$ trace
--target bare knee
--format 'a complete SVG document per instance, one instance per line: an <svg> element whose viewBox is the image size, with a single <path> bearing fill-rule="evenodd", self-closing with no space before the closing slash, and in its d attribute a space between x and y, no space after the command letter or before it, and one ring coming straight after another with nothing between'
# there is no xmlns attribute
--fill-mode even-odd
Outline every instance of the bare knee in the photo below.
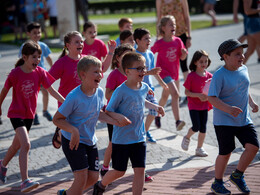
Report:
<svg viewBox="0 0 260 195"><path fill-rule="evenodd" d="M259 149L260 148L252 144L250 144L249 143L245 145L245 150L246 150L251 153L256 155Z"/></svg>
<svg viewBox="0 0 260 195"><path fill-rule="evenodd" d="M30 142L26 142L26 143L21 144L21 150L28 151L30 150L31 146Z"/></svg>

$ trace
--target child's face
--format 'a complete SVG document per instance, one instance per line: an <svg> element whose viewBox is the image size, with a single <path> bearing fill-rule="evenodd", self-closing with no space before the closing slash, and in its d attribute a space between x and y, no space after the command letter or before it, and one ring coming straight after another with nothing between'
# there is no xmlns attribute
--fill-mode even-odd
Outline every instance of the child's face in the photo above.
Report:
<svg viewBox="0 0 260 195"><path fill-rule="evenodd" d="M196 66L196 71L198 71L203 72L208 66L208 57L203 55L199 60L194 63Z"/></svg>
<svg viewBox="0 0 260 195"><path fill-rule="evenodd" d="M120 32L124 31L125 30L133 31L132 30L132 23L126 23L121 27L120 28Z"/></svg>
<svg viewBox="0 0 260 195"><path fill-rule="evenodd" d="M83 39L81 35L76 35L72 37L70 43L67 43L66 45L69 51L69 53L77 54L81 54L84 46L83 43Z"/></svg>
<svg viewBox="0 0 260 195"><path fill-rule="evenodd" d="M142 40L137 39L138 48L143 48L141 49L147 50L149 47L151 42L151 38L150 34L148 34L144 35L141 39Z"/></svg>
<svg viewBox="0 0 260 195"><path fill-rule="evenodd" d="M134 80L138 82L141 82L142 81L144 77L146 72L147 72L147 69L145 65L145 61L136 61L134 62L132 67L127 69L126 74L128 79Z"/></svg>
<svg viewBox="0 0 260 195"><path fill-rule="evenodd" d="M135 43L133 36L134 35L132 35L128 37L123 41L121 41L121 44L127 44L127 43L134 47Z"/></svg>
<svg viewBox="0 0 260 195"><path fill-rule="evenodd" d="M122 63L122 57L123 57L125 53L130 52L130 50L128 50L124 51L120 56L117 56L118 66L118 68L121 68L122 66L121 61Z"/></svg>
<svg viewBox="0 0 260 195"><path fill-rule="evenodd" d="M81 72L80 74L82 81L82 83L86 85L87 87L92 88L98 88L101 80L102 78L102 68L101 66L91 65L87 71L85 72Z"/></svg>
<svg viewBox="0 0 260 195"><path fill-rule="evenodd" d="M230 55L224 54L224 57L223 55L225 62L225 63L228 68L228 69L232 70L236 70L240 67L241 67L245 58L244 54L243 53L243 48L241 47L239 47L237 48L230 53Z"/></svg>
<svg viewBox="0 0 260 195"><path fill-rule="evenodd" d="M41 28L35 28L33 29L29 32L27 32L27 36L32 40L36 42L38 42L41 38L41 34L42 36L41 32Z"/></svg>
<svg viewBox="0 0 260 195"><path fill-rule="evenodd" d="M24 55L23 54L23 58L25 62L26 63L24 63L27 69L28 68L30 70L35 70L37 66L40 62L41 58L41 53L40 55L38 51L35 51L34 53L28 56Z"/></svg>
<svg viewBox="0 0 260 195"><path fill-rule="evenodd" d="M165 26L162 27L163 32L164 30L164 35L167 36L167 35L170 36L175 35L176 25L176 24L175 20L171 20L172 19L168 20L168 21Z"/></svg>
<svg viewBox="0 0 260 195"><path fill-rule="evenodd" d="M88 28L87 27L86 31L83 32L83 35L86 40L94 40L95 39L97 35L97 31L95 26L93 26Z"/></svg>

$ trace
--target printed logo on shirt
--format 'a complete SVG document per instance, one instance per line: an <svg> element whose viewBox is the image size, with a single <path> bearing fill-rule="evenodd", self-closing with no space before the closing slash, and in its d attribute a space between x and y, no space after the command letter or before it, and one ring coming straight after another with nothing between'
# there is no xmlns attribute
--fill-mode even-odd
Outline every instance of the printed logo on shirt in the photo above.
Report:
<svg viewBox="0 0 260 195"><path fill-rule="evenodd" d="M93 50L89 50L88 53L89 55L97 57L97 51Z"/></svg>
<svg viewBox="0 0 260 195"><path fill-rule="evenodd" d="M31 80L27 80L23 81L23 82L21 86L21 89L23 93L25 98L29 98L33 96L34 92L33 87L34 89L34 82Z"/></svg>
<svg viewBox="0 0 260 195"><path fill-rule="evenodd" d="M177 49L173 47L170 47L167 52L166 54L166 58L168 58L168 61L172 62L176 60L176 55Z"/></svg>
<svg viewBox="0 0 260 195"><path fill-rule="evenodd" d="M80 78L78 76L77 70L75 70L74 73L74 77L73 77L76 81L76 83L80 84L81 82Z"/></svg>

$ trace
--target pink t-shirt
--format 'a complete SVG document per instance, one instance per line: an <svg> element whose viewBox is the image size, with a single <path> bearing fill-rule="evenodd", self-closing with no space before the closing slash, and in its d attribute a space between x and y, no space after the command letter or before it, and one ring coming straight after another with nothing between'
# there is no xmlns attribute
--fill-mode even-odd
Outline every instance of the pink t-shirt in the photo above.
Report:
<svg viewBox="0 0 260 195"><path fill-rule="evenodd" d="M93 44L89 45L84 41L84 47L82 53L82 54L94 56L98 58L100 60L106 56L108 52L107 49L107 48L103 41L98 39L95 39Z"/></svg>
<svg viewBox="0 0 260 195"><path fill-rule="evenodd" d="M4 86L8 90L13 87L12 97L12 101L8 111L8 117L10 118L33 119L36 111L37 103L37 99L41 84L44 88L48 89L52 84L55 80L49 73L42 68L38 66L35 70L30 73L26 73L19 67L13 69L8 76Z"/></svg>
<svg viewBox="0 0 260 195"><path fill-rule="evenodd" d="M82 83L78 76L77 69L77 64L79 61L84 55L82 55L80 59L76 60L72 59L66 55L56 61L49 71L49 72L56 80L60 79L60 85L58 90L61 95L65 98L70 91ZM60 104L62 103L58 102L58 106L62 105Z"/></svg>
<svg viewBox="0 0 260 195"><path fill-rule="evenodd" d="M180 49L185 48L185 47L183 43L180 38L174 36L173 41L169 42L166 42L162 39L159 40L155 42L155 44L151 47L151 51L155 54L157 51L158 53L156 67L161 67L162 70L161 70L160 74L161 78L164 78L171 75L172 79L177 80L179 79L179 69L180 63L179 61L182 54Z"/></svg>
<svg viewBox="0 0 260 195"><path fill-rule="evenodd" d="M114 90L125 81L127 80L127 77L121 73L118 69L116 69L112 71L109 75L107 79L106 86L106 88L108 88L112 90Z"/></svg>
<svg viewBox="0 0 260 195"><path fill-rule="evenodd" d="M194 72L189 73L186 80L184 84L183 84L185 88L194 93L202 93L207 80L211 79L212 78L212 74L206 71L206 75L205 76L201 76L197 74L197 73L193 71ZM208 101L202 102L199 98L195 97L187 97L188 99L188 106L189 110L209 110L211 107Z"/></svg>

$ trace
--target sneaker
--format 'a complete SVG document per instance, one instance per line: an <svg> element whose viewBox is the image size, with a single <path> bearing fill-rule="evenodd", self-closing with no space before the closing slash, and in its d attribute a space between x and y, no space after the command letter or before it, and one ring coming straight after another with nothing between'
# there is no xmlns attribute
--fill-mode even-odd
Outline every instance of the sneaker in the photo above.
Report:
<svg viewBox="0 0 260 195"><path fill-rule="evenodd" d="M181 146L183 150L187 151L189 147L190 141L190 139L189 139L184 136L182 142Z"/></svg>
<svg viewBox="0 0 260 195"><path fill-rule="evenodd" d="M147 141L151 143L156 143L156 138L155 140L149 131L146 132L147 137Z"/></svg>
<svg viewBox="0 0 260 195"><path fill-rule="evenodd" d="M3 184L6 183L7 179L6 175L7 169L7 168L2 166L2 160L0 160L0 180Z"/></svg>
<svg viewBox="0 0 260 195"><path fill-rule="evenodd" d="M66 193L66 189L60 189L62 190L58 190L57 195L65 195Z"/></svg>
<svg viewBox="0 0 260 195"><path fill-rule="evenodd" d="M224 194L231 194L231 192L225 188L224 183L223 181L222 183L214 181L211 186L211 191L216 194L218 195L221 194L219 195Z"/></svg>
<svg viewBox="0 0 260 195"><path fill-rule="evenodd" d="M106 189L103 189L100 187L99 186L100 181L98 181L94 186L93 191L93 195L103 195L103 194L105 190Z"/></svg>
<svg viewBox="0 0 260 195"><path fill-rule="evenodd" d="M161 120L160 122L161 118L162 117L155 117L155 124L157 128L161 128Z"/></svg>
<svg viewBox="0 0 260 195"><path fill-rule="evenodd" d="M101 168L100 173L102 179L109 170L107 170L102 169Z"/></svg>
<svg viewBox="0 0 260 195"><path fill-rule="evenodd" d="M39 119L37 114L35 114L35 119L34 117L33 125L40 125Z"/></svg>
<svg viewBox="0 0 260 195"><path fill-rule="evenodd" d="M53 119L50 113L46 110L47 111L43 111L43 116L47 118L48 121L52 121Z"/></svg>
<svg viewBox="0 0 260 195"><path fill-rule="evenodd" d="M230 176L230 178L229 178L231 182L235 185L236 185L236 186L240 192L242 192L248 194L250 193L250 190L246 183L244 179L244 176L240 174L233 172Z"/></svg>
<svg viewBox="0 0 260 195"><path fill-rule="evenodd" d="M208 155L208 153L204 150L203 146L202 148L197 148L195 152L195 155L198 156L203 157L207 157Z"/></svg>
<svg viewBox="0 0 260 195"><path fill-rule="evenodd" d="M181 120L177 120L179 121L176 121L176 127L177 131L183 130L181 129L185 126L185 122Z"/></svg>
<svg viewBox="0 0 260 195"><path fill-rule="evenodd" d="M2 120L0 116L0 126L2 124Z"/></svg>
<svg viewBox="0 0 260 195"><path fill-rule="evenodd" d="M28 192L34 189L35 187L36 189L39 185L39 182L34 182L31 180L30 179L26 179L25 181L21 183L21 192L25 193L23 192Z"/></svg>
<svg viewBox="0 0 260 195"><path fill-rule="evenodd" d="M145 181L146 183L154 181L153 180L153 178L149 175L146 173L145 174Z"/></svg>

